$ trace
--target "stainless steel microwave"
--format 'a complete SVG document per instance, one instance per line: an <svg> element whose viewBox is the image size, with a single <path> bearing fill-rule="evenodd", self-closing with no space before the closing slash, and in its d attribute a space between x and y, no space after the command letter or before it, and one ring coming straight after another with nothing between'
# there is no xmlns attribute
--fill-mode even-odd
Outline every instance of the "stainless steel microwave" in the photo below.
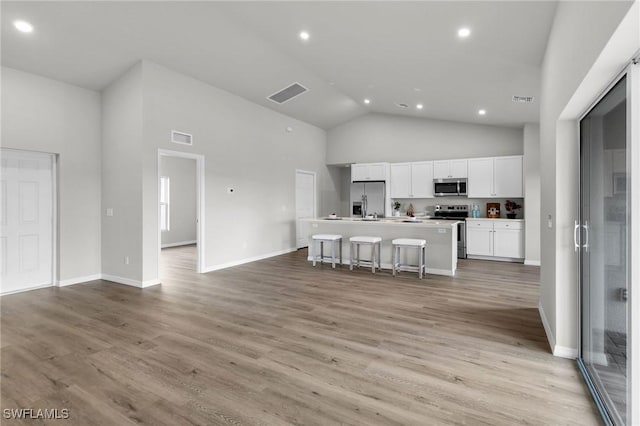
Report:
<svg viewBox="0 0 640 426"><path fill-rule="evenodd" d="M457 179L453 178L451 179L434 179L434 196L442 197L451 196L467 196L467 178L461 178Z"/></svg>

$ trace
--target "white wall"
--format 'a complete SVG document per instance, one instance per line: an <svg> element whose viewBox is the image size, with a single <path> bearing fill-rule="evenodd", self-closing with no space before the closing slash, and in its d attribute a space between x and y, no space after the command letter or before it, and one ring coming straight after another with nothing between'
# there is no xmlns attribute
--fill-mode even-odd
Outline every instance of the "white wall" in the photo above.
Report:
<svg viewBox="0 0 640 426"><path fill-rule="evenodd" d="M338 173L331 176L326 165L326 133L321 129L277 113L222 90L150 62L143 61L144 109L143 194L144 212L144 259L143 274L144 280L154 280L157 276L158 219L157 214L157 148L189 152L205 155L205 201L206 211L204 236L206 253L205 267L213 268L244 260L294 249L296 245L295 226L295 169L315 171L318 177L319 214L326 214L339 208L340 201L335 189L340 183ZM171 129L193 133L194 143L192 147L170 143ZM226 187L234 187L234 195L226 194ZM287 132L289 125L294 131Z"/></svg>
<svg viewBox="0 0 640 426"><path fill-rule="evenodd" d="M540 170L541 166L540 161L540 138L539 125L527 123L524 127L523 137L524 155L524 181L526 204L524 215L527 219L525 223L525 263L535 265L540 265Z"/></svg>
<svg viewBox="0 0 640 426"><path fill-rule="evenodd" d="M176 157L160 156L160 176L168 176L170 183L170 202L169 207L170 229L161 233L161 242L163 247L177 245L181 243L192 243L196 242L197 226L197 203L196 160Z"/></svg>
<svg viewBox="0 0 640 426"><path fill-rule="evenodd" d="M101 128L100 119L101 109L99 93L8 68L2 67L2 147L58 154L59 277L62 285L94 278L101 272L100 219L100 156Z"/></svg>
<svg viewBox="0 0 640 426"><path fill-rule="evenodd" d="M576 356L577 346L577 294L576 257L573 251L573 221L576 216L577 197L578 133L575 119L559 121L562 112L601 53L606 44L630 6L631 2L560 2L557 11L542 67L540 125L541 200L541 310L547 322L547 333L555 354L570 357ZM598 82L603 88L614 75L610 74ZM547 215L552 217L553 228L547 227Z"/></svg>
<svg viewBox="0 0 640 426"><path fill-rule="evenodd" d="M327 136L327 164L338 164L384 161L394 162L465 158L523 154L523 139L522 128L512 128L464 123L372 113L355 119L330 130Z"/></svg>
<svg viewBox="0 0 640 426"><path fill-rule="evenodd" d="M142 116L143 112L142 93L142 66L137 64L103 91L102 98L103 111L102 176L102 271L108 278L121 282L128 280L129 284L142 286L142 267L143 263L142 242ZM106 217L103 211L108 208L114 208L114 217ZM129 258L129 264L125 264L125 257Z"/></svg>

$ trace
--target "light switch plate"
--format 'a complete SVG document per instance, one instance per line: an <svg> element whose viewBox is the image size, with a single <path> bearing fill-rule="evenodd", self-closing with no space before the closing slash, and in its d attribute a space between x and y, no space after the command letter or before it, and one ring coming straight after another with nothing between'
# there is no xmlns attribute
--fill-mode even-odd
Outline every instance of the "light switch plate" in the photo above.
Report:
<svg viewBox="0 0 640 426"><path fill-rule="evenodd" d="M106 216L111 217L114 215L113 208L107 208L106 211Z"/></svg>

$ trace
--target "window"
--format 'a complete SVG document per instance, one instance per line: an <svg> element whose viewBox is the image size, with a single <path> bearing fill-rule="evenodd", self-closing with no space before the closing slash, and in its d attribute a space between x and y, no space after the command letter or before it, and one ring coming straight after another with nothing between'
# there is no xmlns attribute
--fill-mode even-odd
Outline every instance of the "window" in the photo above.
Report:
<svg viewBox="0 0 640 426"><path fill-rule="evenodd" d="M161 231L170 231L170 178L165 176L160 177L160 227Z"/></svg>

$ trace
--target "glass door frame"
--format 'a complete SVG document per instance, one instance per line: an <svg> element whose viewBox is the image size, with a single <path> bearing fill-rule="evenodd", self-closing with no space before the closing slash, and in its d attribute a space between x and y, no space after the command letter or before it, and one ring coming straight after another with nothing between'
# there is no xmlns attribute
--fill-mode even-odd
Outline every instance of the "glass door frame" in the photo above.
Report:
<svg viewBox="0 0 640 426"><path fill-rule="evenodd" d="M629 191L627 214L629 225L627 243L628 281L627 324L627 346L628 350L627 367L627 423L631 425L640 424L640 389L640 261L633 262L635 258L640 259L640 64L637 55L633 62L618 74L578 119L578 128L580 128L580 123L613 87L626 76L627 128L627 170L631 171L628 179ZM576 250L578 254L577 268L578 286L577 295L578 299L577 308L578 365L597 406L606 424L614 424L613 419L586 369L582 356L582 294L582 251L584 247L582 239L583 235L581 223L576 220L576 227L581 231L574 235ZM578 166L579 193L577 210L579 219L582 219L582 167ZM580 160L582 146L580 141L577 154Z"/></svg>

